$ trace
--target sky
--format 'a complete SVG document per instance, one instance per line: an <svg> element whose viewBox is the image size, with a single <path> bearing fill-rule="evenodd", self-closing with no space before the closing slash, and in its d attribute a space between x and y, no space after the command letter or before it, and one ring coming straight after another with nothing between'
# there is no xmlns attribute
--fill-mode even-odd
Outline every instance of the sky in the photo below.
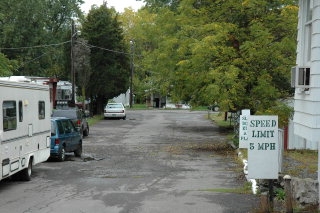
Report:
<svg viewBox="0 0 320 213"><path fill-rule="evenodd" d="M108 8L113 7L119 12L123 12L124 10L124 8L131 7L135 10L137 10L142 6L144 5L143 1L129 0L105 0L107 2L107 6ZM86 13L88 13L91 7L91 5L95 4L95 5L99 6L103 4L104 0L88 0L84 0L85 3L81 6L81 9Z"/></svg>

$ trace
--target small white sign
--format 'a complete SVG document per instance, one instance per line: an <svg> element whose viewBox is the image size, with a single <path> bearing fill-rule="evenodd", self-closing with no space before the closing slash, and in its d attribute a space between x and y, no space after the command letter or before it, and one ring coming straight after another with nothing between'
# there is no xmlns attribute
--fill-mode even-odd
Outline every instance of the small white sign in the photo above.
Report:
<svg viewBox="0 0 320 213"><path fill-rule="evenodd" d="M279 154L278 131L278 116L249 116L248 123L248 178L253 179L278 179L279 163Z"/></svg>
<svg viewBox="0 0 320 213"><path fill-rule="evenodd" d="M240 116L239 133L239 148L248 148L248 130L247 132L248 124L248 119L250 115L250 110L246 109L244 111L243 109Z"/></svg>

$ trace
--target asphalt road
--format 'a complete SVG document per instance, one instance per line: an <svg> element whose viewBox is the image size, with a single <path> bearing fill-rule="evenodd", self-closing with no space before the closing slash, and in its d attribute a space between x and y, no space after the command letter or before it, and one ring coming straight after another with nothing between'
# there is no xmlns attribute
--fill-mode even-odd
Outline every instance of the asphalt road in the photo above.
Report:
<svg viewBox="0 0 320 213"><path fill-rule="evenodd" d="M66 162L59 162L49 161L34 167L32 180L28 182L9 180L0 182L0 213L7 213L104 213L151 213L163 213L167 212L182 213L194 212L205 213L242 213L251 212L259 204L256 196L229 192L235 189L241 187L243 182L238 180L238 175L235 171L234 158L196 148L200 145L218 143L225 140L225 136L213 123L206 119L207 112L195 112L175 110L157 110L133 111L127 110L127 120L103 120L90 128L90 135L84 139L84 154L82 158L75 158L72 154L67 156Z"/></svg>

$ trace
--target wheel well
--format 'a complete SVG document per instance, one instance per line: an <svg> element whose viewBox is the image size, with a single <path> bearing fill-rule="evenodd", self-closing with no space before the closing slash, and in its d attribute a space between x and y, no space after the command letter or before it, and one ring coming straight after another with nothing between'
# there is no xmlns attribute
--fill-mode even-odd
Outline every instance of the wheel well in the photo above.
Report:
<svg viewBox="0 0 320 213"><path fill-rule="evenodd" d="M34 160L34 156L30 156L28 164L30 163L30 160L33 166Z"/></svg>

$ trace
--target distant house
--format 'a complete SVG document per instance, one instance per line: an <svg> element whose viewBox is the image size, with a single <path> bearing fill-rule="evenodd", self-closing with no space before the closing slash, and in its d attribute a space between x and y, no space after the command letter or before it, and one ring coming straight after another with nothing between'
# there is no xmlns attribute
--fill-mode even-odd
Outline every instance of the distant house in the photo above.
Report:
<svg viewBox="0 0 320 213"><path fill-rule="evenodd" d="M113 98L112 101L117 103L121 103L125 106L128 107L130 104L130 89L129 89L125 92L127 93L123 93L118 96Z"/></svg>
<svg viewBox="0 0 320 213"><path fill-rule="evenodd" d="M166 106L167 100L166 101L167 97L166 96L162 96L158 93L154 92L149 92L147 96L146 94L146 103L147 107L158 108L162 108Z"/></svg>

